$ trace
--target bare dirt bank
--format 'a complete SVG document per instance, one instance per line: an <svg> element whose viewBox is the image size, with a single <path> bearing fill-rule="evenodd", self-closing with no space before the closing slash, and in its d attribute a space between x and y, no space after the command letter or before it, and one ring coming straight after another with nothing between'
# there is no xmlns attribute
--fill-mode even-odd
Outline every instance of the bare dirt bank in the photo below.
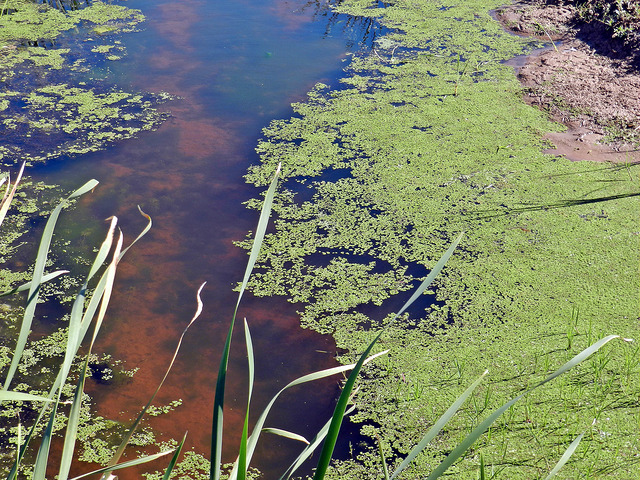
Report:
<svg viewBox="0 0 640 480"><path fill-rule="evenodd" d="M637 45L611 37L605 26L596 22L586 23L580 19L575 8L568 4L545 4L535 1L526 1L499 9L495 14L506 29L518 35L534 36L546 41L553 40L554 46L530 57L526 63L518 69L518 77L526 89L525 101L548 111L553 119L567 126L567 132L549 134L546 138L554 145L546 152L562 155L572 160L585 160L615 162L640 162L640 54Z"/></svg>

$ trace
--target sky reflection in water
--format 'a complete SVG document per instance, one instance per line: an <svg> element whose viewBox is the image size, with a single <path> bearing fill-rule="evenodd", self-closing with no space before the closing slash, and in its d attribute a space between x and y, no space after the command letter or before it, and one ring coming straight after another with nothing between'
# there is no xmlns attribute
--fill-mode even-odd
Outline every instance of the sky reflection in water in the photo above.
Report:
<svg viewBox="0 0 640 480"><path fill-rule="evenodd" d="M166 434L160 439L179 438L189 429L187 446L208 455L213 391L219 357L237 295L231 289L241 279L247 255L231 244L255 228L258 213L245 210L241 203L257 193L241 179L249 164L258 161L253 150L261 130L271 119L291 116L290 102L301 101L316 82L335 84L349 52L372 40L371 25L331 13L321 2L234 0L164 2L133 0L126 5L143 10L147 18L144 31L122 37L129 55L101 72L123 89L170 93L181 98L168 104L173 116L158 132L147 133L102 152L41 167L34 174L69 189L94 176L102 183L69 217L72 222L83 216L95 225L96 219L118 214L126 236L131 240L145 223L137 214L136 204L153 217L154 229L130 253L121 265L107 326L98 348L141 369L129 384L116 387L88 386L101 415L129 422L146 402L161 379L180 334L195 310L195 293L200 282L208 281L203 293L204 313L187 335L176 366L155 403L159 405L180 397L184 403L174 413L151 420L155 429ZM247 317L252 329L257 360L254 412L259 412L269 398L287 382L304 373L335 365L335 347L330 339L299 328L294 306L279 299L254 299L247 297L238 318ZM280 408L268 424L312 436L331 413L338 379L330 379L309 390L298 390L279 405L295 402L296 408ZM237 448L246 384L243 338L238 328L230 367L225 460L231 461ZM280 472L300 448L292 442L268 439L270 448L260 448L258 466L271 477ZM120 479L139 478L137 471L119 473Z"/></svg>

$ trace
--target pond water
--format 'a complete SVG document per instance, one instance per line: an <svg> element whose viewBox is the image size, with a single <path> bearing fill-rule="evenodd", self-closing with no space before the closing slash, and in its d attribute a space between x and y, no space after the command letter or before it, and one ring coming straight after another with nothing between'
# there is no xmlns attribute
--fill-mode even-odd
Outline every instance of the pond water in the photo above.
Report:
<svg viewBox="0 0 640 480"><path fill-rule="evenodd" d="M326 2L297 0L217 0L213 2L186 0L180 2L132 0L126 6L141 9L148 18L143 31L121 37L129 56L87 74L110 78L117 86L130 91L168 92L181 98L166 105L173 116L158 130L99 152L34 168L33 177L71 189L94 177L102 182L98 189L81 201L78 209L64 220L76 224L79 218L97 232L97 220L118 214L126 238L133 239L146 222L137 214L136 204L153 217L154 228L130 253L121 265L105 331L97 348L125 361L127 368L141 367L132 380L120 386L87 385L100 415L129 422L146 402L161 379L179 337L196 309L195 294L200 283L208 281L202 295L205 311L187 335L177 362L156 403L160 405L180 398L184 403L169 415L150 420L162 440L181 437L188 430L187 447L208 456L214 385L219 358L237 295L232 289L242 278L247 254L231 244L256 227L258 213L246 210L242 203L258 193L241 178L249 165L258 161L253 150L261 130L271 119L291 116L290 102L301 101L316 82L336 84L350 52L371 46L377 26L357 19L333 15ZM295 307L280 299L249 299L244 300L238 319L248 318L256 352L256 394L254 412L258 412L280 387L299 375L335 365L335 346L330 338L300 329ZM311 437L330 415L339 389L335 378L285 397L268 425L294 430ZM244 341L238 328L228 381L228 409L226 416L225 461L232 461L237 447L246 389ZM271 477L293 459L300 446L275 438L259 450L256 465ZM119 478L139 478L138 472L124 472Z"/></svg>

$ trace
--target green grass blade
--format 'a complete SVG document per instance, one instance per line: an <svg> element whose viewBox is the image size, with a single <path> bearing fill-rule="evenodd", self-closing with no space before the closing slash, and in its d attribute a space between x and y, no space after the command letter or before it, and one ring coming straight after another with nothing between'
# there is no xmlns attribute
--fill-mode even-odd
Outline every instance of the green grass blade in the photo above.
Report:
<svg viewBox="0 0 640 480"><path fill-rule="evenodd" d="M185 442L188 433L185 433L173 456L163 476L163 480L169 480L171 476L172 471L176 464Z"/></svg>
<svg viewBox="0 0 640 480"><path fill-rule="evenodd" d="M140 412L130 428L128 429L119 446L106 467L115 466L122 456L132 436L139 426L142 419L147 412L152 403L166 380L174 364L182 344L184 337L188 330L200 315L203 308L203 304L201 298L201 292L207 282L204 282L199 288L196 295L197 305L196 312L189 323L182 332L170 363L161 381L147 403ZM102 478L107 478L111 471L107 468Z"/></svg>
<svg viewBox="0 0 640 480"><path fill-rule="evenodd" d="M402 314L417 299L418 299L431 284L439 274L454 252L464 235L464 233L461 233L442 256L419 287L416 290L410 298L396 314L396 318Z"/></svg>
<svg viewBox="0 0 640 480"><path fill-rule="evenodd" d="M239 304L243 295L256 262L263 242L270 215L271 210L279 175L281 170L281 165L279 164L274 175L274 177L267 191L259 219L255 237L249 257L249 259L241 286L236 305L236 309Z"/></svg>
<svg viewBox="0 0 640 480"><path fill-rule="evenodd" d="M408 467L409 465L440 432L449 421L455 414L487 374L489 371L485 371L471 386L467 388L463 394L459 397L429 430L421 440L411 451L393 473L389 479L392 480Z"/></svg>
<svg viewBox="0 0 640 480"><path fill-rule="evenodd" d="M377 437L378 448L383 471L384 480L390 480L387 464L386 459L384 453L383 446L381 440Z"/></svg>
<svg viewBox="0 0 640 480"><path fill-rule="evenodd" d="M27 401L46 402L50 402L54 401L50 398L19 392L2 390L0 393L0 401Z"/></svg>
<svg viewBox="0 0 640 480"><path fill-rule="evenodd" d="M293 440L298 441L307 445L311 443L303 436L286 430L275 428L265 428L261 431L264 433L269 433Z"/></svg>
<svg viewBox="0 0 640 480"><path fill-rule="evenodd" d="M172 453L176 450L172 449L167 451L155 454L142 457L115 465L110 467L103 468L74 477L70 480L78 480L86 477L92 475L103 474L112 471L139 465L151 462L157 459Z"/></svg>
<svg viewBox="0 0 640 480"><path fill-rule="evenodd" d="M53 428L57 413L58 402L55 403L51 412L47 426L44 431L41 443L37 455L32 476L32 480L45 480L46 476L46 471L48 463L51 441L53 434Z"/></svg>
<svg viewBox="0 0 640 480"><path fill-rule="evenodd" d="M374 339L360 357L350 374L343 388L335 408L323 446L313 479L320 480L324 478L332 456L348 403L353 387L366 358L384 332L384 328Z"/></svg>
<svg viewBox="0 0 640 480"><path fill-rule="evenodd" d="M314 452L322 442L326 436L331 422L331 418L320 430L305 449L302 451L296 459L280 478L279 480L289 479L297 470ZM352 405L345 413L347 416L355 410L355 406Z"/></svg>
<svg viewBox="0 0 640 480"><path fill-rule="evenodd" d="M10 290L0 293L0 297L9 295L28 290L31 288L32 283L31 281ZM42 284L47 282L59 276L70 272L66 270L59 270L42 276L40 283Z"/></svg>
<svg viewBox="0 0 640 480"><path fill-rule="evenodd" d="M23 162L15 182L14 183L13 187L9 192L10 184L10 178L8 179L7 190L3 198L0 202L0 225L2 224L10 207L12 201L16 192L18 185L22 177L24 170L26 162Z"/></svg>
<svg viewBox="0 0 640 480"><path fill-rule="evenodd" d="M248 440L247 449L247 457L250 462L265 424L266 419L276 401L282 393L292 387L317 380L348 371L356 366L354 364L349 364L320 371L305 375L294 380L284 387L277 393L272 398L260 415L254 426L252 433ZM237 480L237 469L235 465L229 477L229 480ZM388 351L384 351L368 358L365 362L365 364L382 355L388 353Z"/></svg>
<svg viewBox="0 0 640 480"><path fill-rule="evenodd" d="M435 266L409 299L389 323L380 332L361 355L353 370L351 372L336 405L329 430L326 437L314 475L314 480L322 480L325 475L331 459L344 416L347 404L357 377L363 364L364 360L369 354L387 327L395 322L398 318L413 302L419 298L430 285L443 268L453 253L462 238L463 234L460 234L440 259Z"/></svg>
<svg viewBox="0 0 640 480"><path fill-rule="evenodd" d="M87 374L89 358L89 354L87 354L84 364L77 383L72 404L69 415L64 441L59 471L58 480L67 480L69 475L74 452L78 428L80 421L80 417L85 380Z"/></svg>
<svg viewBox="0 0 640 480"><path fill-rule="evenodd" d="M584 435L584 433L578 436L569 446L563 455L555 466L544 480L551 480L557 473L567 462L573 454L577 448Z"/></svg>
<svg viewBox="0 0 640 480"><path fill-rule="evenodd" d="M507 410L519 400L529 393L564 373L588 358L610 341L616 338L621 338L617 335L611 335L598 341L578 354L553 373L537 384L503 405L482 422L458 445L454 449L430 475L426 480L433 480L439 478L456 460L462 456L481 435Z"/></svg>
<svg viewBox="0 0 640 480"><path fill-rule="evenodd" d="M8 390L16 371L30 332L36 306L38 302L40 285L44 274L44 270L54 229L60 214L67 201L63 200L53 211L46 224L37 253L32 280L28 295L27 305L24 313L19 335L14 352L11 364L8 371L4 384L3 389ZM95 180L91 180L67 197L67 200L77 197L87 192L93 188L99 183Z"/></svg>
<svg viewBox="0 0 640 480"><path fill-rule="evenodd" d="M246 318L244 321L245 339L247 352L248 370L248 387L247 406L245 411L245 415L239 451L238 462L238 480L245 480L248 468L247 459L247 448L249 420L250 407L254 383L254 361L253 346L249 328Z"/></svg>
<svg viewBox="0 0 640 480"><path fill-rule="evenodd" d="M250 252L249 259L239 293L220 361L216 383L213 412L212 428L210 480L220 480L222 459L224 397L229 356L233 331L238 307L257 259L265 235L281 167L279 164L272 181L267 191L260 215L254 241Z"/></svg>

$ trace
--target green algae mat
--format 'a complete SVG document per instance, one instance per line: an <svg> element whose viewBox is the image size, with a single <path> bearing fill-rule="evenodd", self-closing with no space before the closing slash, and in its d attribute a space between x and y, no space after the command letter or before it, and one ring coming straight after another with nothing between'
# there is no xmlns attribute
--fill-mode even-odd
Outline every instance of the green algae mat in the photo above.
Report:
<svg viewBox="0 0 640 480"><path fill-rule="evenodd" d="M114 142L134 137L141 132L155 129L167 118L167 114L159 111L156 107L171 97L167 94L145 94L124 91L110 84L106 79L110 64L126 55L126 50L119 38L119 33L135 31L145 18L140 11L122 6L95 1L84 8L64 13L46 5L24 0L6 0L0 11L0 127L3 141L0 145L0 161L5 165L15 164L25 161L32 162L82 154L103 149Z"/></svg>
<svg viewBox="0 0 640 480"><path fill-rule="evenodd" d="M539 45L504 32L488 13L501 3L488 1L344 1L337 8L340 12L375 18L391 32L377 39L372 54L353 57L340 89L318 84L306 101L295 105L292 118L271 122L258 146L261 164L249 170L248 182L265 186L280 161L285 179L275 204L275 230L266 237L260 267L251 287L257 295L284 295L299 306L303 326L334 335L344 361L351 361L371 340L387 314L403 302L460 231L465 238L421 309L415 309L383 338L380 347L391 352L366 369L355 403L358 411L352 417L371 444L333 467L334 478L381 478L378 441L389 463L396 465L461 392L487 368L489 380L403 478L424 478L459 441L490 412L538 381L595 340L610 333L637 338L638 298L638 165L578 163L542 154L544 133L564 128L548 121L544 113L525 105L513 70L502 62ZM637 343L611 345L566 377L555 380L506 413L450 472L453 478L478 478L481 458L492 478L525 479L544 478L574 438L585 432L584 440L557 478L635 478L639 472L638 428L639 360Z"/></svg>

